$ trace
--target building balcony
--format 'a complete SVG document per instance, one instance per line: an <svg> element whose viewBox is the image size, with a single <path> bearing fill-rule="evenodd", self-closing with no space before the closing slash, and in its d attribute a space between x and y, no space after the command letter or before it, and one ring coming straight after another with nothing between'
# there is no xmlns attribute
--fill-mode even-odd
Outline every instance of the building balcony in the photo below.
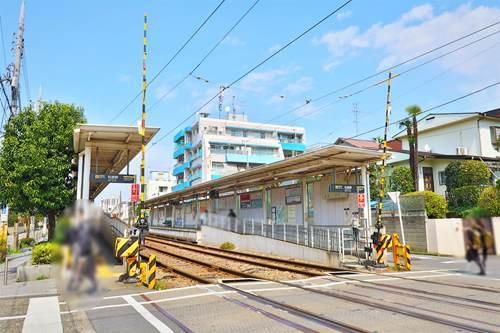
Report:
<svg viewBox="0 0 500 333"><path fill-rule="evenodd" d="M185 150L186 149L192 149L192 143L190 142L186 143L184 145Z"/></svg>
<svg viewBox="0 0 500 333"><path fill-rule="evenodd" d="M202 175L202 174L201 170L199 170L195 172L189 177L189 181L193 181L199 179L201 179Z"/></svg>
<svg viewBox="0 0 500 333"><path fill-rule="evenodd" d="M182 147L177 148L174 152L173 155L174 159L176 159L180 156L184 154L185 150L185 148L181 146Z"/></svg>
<svg viewBox="0 0 500 333"><path fill-rule="evenodd" d="M281 160L279 156L263 154L252 154L246 155L248 154L232 153L226 153L226 162L239 163L243 163L262 164L266 164L275 162Z"/></svg>
<svg viewBox="0 0 500 333"><path fill-rule="evenodd" d="M191 182L190 181L186 181L182 183L180 183L172 187L172 192L174 192L182 190L187 188L191 186Z"/></svg>
<svg viewBox="0 0 500 333"><path fill-rule="evenodd" d="M176 142L176 143L185 137L185 130L183 130L185 129L181 130L176 134L175 134L174 138L174 142Z"/></svg>
<svg viewBox="0 0 500 333"><path fill-rule="evenodd" d="M177 176L184 173L185 167L185 163L183 164L179 164L174 167L173 171L173 175L176 176Z"/></svg>
<svg viewBox="0 0 500 333"><path fill-rule="evenodd" d="M305 144L301 143L283 142L279 143L281 144L283 150L296 151L304 152L306 148Z"/></svg>

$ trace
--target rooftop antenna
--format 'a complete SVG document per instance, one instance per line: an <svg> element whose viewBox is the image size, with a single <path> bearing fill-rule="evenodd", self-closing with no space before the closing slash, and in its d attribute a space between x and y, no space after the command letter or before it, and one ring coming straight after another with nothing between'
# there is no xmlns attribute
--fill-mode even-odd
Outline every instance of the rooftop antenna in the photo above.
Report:
<svg viewBox="0 0 500 333"><path fill-rule="evenodd" d="M359 133L359 126L358 113L359 115L358 103L353 103L353 107L352 111L354 115L354 119L353 122L355 125L355 134L358 135Z"/></svg>
<svg viewBox="0 0 500 333"><path fill-rule="evenodd" d="M218 96L219 105L218 110L219 108L219 119L221 119L221 114L223 110L223 102L224 98L223 96L223 92L225 89L226 88L222 85L220 85L219 89L219 98Z"/></svg>
<svg viewBox="0 0 500 333"><path fill-rule="evenodd" d="M233 119L236 112L235 101L235 97L233 94L232 99L232 105Z"/></svg>

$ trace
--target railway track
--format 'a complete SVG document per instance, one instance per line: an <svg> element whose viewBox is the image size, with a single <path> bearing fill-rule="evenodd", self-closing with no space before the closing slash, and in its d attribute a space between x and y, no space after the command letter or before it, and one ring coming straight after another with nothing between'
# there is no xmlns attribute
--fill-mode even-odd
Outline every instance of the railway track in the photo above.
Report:
<svg viewBox="0 0 500 333"><path fill-rule="evenodd" d="M295 288L345 301L404 315L410 317L473 332L498 332L499 326L485 321L475 320L457 315L433 310L433 314L422 313L414 310L430 311L424 308L412 307L400 302L383 300L383 302L367 299L365 295L354 293L348 294L342 291L320 290L292 282L285 282L274 279L264 278L255 274L232 270L226 267L205 261L176 254L169 254L186 261L225 272L236 277L265 280L289 287ZM405 293L395 291L383 286L373 286L372 282L353 279L343 276L339 277L370 285L369 288L397 294L425 299L431 301L448 303L457 306L463 306L482 311L498 313L500 309L493 309L488 307L498 307L500 304L443 294L408 288ZM250 298L317 322L321 322L328 327L343 332L367 332L364 329L357 327L312 313L305 309L273 300L273 299L234 287L227 282L219 282L218 285L225 289L230 289ZM163 252L165 249L158 246L170 246L170 248L202 252L203 255L241 261L256 263L263 259L274 260L263 256L237 252L220 250L212 247L202 246L183 243L172 245L162 237L147 237L158 245L147 245L152 250ZM301 265L303 269L310 265L283 259L279 259L280 265L267 263L275 269L288 269L293 268L299 270ZM197 276L196 280L205 284L213 284L216 280ZM318 271L318 268L327 268L332 271L329 267L311 264L316 269L308 275L316 275L325 272ZM467 323L471 321L489 327L493 326L498 329L481 328ZM460 303L433 298L432 296L452 298ZM176 270L180 274L190 274L192 278L196 278L191 273L184 270ZM231 280L230 276L221 276L219 280ZM361 287L368 288L368 285L362 285L352 284ZM238 256L238 258L229 255L229 253ZM377 275L386 276L388 275L373 273ZM418 278L410 280L420 281ZM163 265L160 259L158 264ZM170 268L167 263L165 267ZM425 295L414 295L420 293Z"/></svg>

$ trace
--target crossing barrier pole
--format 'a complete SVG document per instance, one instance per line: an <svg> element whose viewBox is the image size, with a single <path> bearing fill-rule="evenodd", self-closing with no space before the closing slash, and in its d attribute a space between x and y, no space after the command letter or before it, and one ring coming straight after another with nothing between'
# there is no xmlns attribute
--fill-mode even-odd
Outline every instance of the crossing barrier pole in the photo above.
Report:
<svg viewBox="0 0 500 333"><path fill-rule="evenodd" d="M410 246L406 244L404 244L404 256L406 269L409 271L411 270L411 255Z"/></svg>
<svg viewBox="0 0 500 333"><path fill-rule="evenodd" d="M399 252L400 247L399 238L398 234L394 233L392 237L393 237L393 259L395 267L398 268L399 266L399 260L400 250Z"/></svg>

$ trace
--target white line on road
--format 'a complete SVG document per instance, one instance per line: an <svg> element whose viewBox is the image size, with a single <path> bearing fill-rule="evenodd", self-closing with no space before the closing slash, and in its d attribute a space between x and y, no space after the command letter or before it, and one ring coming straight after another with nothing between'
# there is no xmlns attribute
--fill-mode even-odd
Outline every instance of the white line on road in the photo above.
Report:
<svg viewBox="0 0 500 333"><path fill-rule="evenodd" d="M27 312L22 331L24 333L38 333L42 332L53 333L63 333L62 323L61 321L58 297L56 296L47 297L30 298Z"/></svg>
<svg viewBox="0 0 500 333"><path fill-rule="evenodd" d="M160 332L170 333L174 333L175 332L166 325L166 324L161 321L144 307L143 305L136 301L133 297L129 296L124 296L123 299L133 307L146 321L152 325Z"/></svg>
<svg viewBox="0 0 500 333"><path fill-rule="evenodd" d="M441 262L443 264L449 264L460 263L464 263L466 262L462 259L463 260L452 260Z"/></svg>

